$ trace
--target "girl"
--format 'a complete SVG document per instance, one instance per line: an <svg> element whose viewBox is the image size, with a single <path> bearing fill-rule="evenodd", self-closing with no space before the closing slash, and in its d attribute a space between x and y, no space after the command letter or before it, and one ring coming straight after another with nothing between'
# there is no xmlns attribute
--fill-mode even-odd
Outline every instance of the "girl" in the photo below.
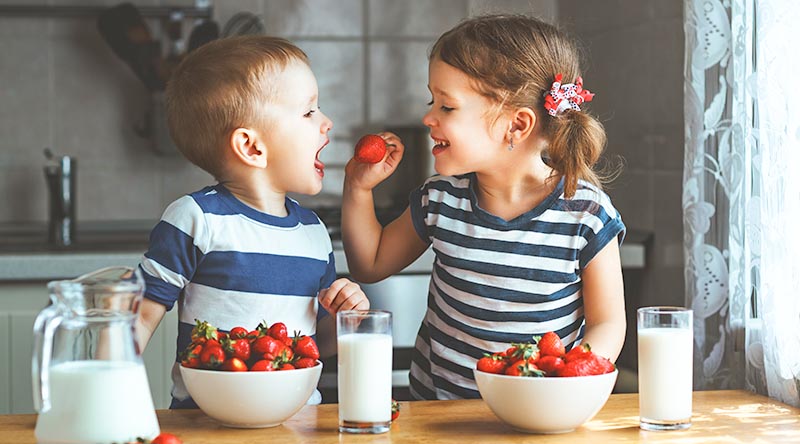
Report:
<svg viewBox="0 0 800 444"><path fill-rule="evenodd" d="M523 16L485 16L467 20L439 37L429 56L430 109L423 119L434 141L435 175L410 194L410 204L401 216L383 228L376 218L371 190L394 171L403 155L403 143L393 134L383 133L390 152L379 164L364 164L351 160L346 167L343 202L343 241L352 277L361 282L376 282L406 267L432 245L436 257L429 289L427 312L418 334L411 369L411 394L420 399L478 398L472 371L482 354L506 349L512 342L526 342L550 330L558 333L568 348L581 341L591 344L593 351L615 361L621 349L626 329L619 246L626 229L592 169L607 141L601 124L579 108L593 96L582 88L576 46L551 25Z"/></svg>

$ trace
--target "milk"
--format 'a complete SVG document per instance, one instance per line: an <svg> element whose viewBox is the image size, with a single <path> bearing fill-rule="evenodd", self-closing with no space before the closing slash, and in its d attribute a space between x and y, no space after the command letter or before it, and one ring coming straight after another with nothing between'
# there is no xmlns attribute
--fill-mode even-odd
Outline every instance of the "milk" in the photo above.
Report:
<svg viewBox="0 0 800 444"><path fill-rule="evenodd" d="M391 421L392 357L392 336L387 334L365 333L342 334L338 339L338 396L340 421L369 423L380 422L387 422Z"/></svg>
<svg viewBox="0 0 800 444"><path fill-rule="evenodd" d="M645 328L638 330L638 366L640 415L643 421L651 420L657 422L684 421L692 417L692 375L693 341L692 331L688 328Z"/></svg>
<svg viewBox="0 0 800 444"><path fill-rule="evenodd" d="M144 365L140 363L113 361L88 360L67 362L49 368L51 409L38 415L35 433L39 443L94 443L135 442L137 437L151 439L157 436L160 432L153 405Z"/></svg>

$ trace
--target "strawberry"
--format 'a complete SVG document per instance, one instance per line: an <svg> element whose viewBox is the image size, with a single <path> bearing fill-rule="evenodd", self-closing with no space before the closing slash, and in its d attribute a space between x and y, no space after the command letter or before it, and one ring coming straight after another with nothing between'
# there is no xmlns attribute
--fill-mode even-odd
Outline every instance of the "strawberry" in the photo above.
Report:
<svg viewBox="0 0 800 444"><path fill-rule="evenodd" d="M536 362L537 367L544 371L549 376L556 376L565 365L565 362L563 358L559 356L546 355L540 357Z"/></svg>
<svg viewBox="0 0 800 444"><path fill-rule="evenodd" d="M251 347L250 342L246 339L229 339L224 340L222 344L224 349L226 353L233 357L239 358L243 361L247 361L251 355Z"/></svg>
<svg viewBox="0 0 800 444"><path fill-rule="evenodd" d="M203 350L203 344L192 344L182 353L181 360L181 365L188 368L196 368L200 367L200 356Z"/></svg>
<svg viewBox="0 0 800 444"><path fill-rule="evenodd" d="M521 359L514 362L506 368L504 374L512 376L535 377L541 377L545 374L536 366L532 360L528 359Z"/></svg>
<svg viewBox="0 0 800 444"><path fill-rule="evenodd" d="M306 357L302 357L298 359L297 359L294 364L295 368L307 368L316 366L317 364L316 360Z"/></svg>
<svg viewBox="0 0 800 444"><path fill-rule="evenodd" d="M392 399L391 402L391 421L395 421L399 416L400 412L400 406L398 402L394 399Z"/></svg>
<svg viewBox="0 0 800 444"><path fill-rule="evenodd" d="M246 364L242 359L235 357L231 357L224 362L221 367L222 370L226 371L239 372L248 371L248 368Z"/></svg>
<svg viewBox="0 0 800 444"><path fill-rule="evenodd" d="M583 359L591 354L591 347L585 343L580 345L574 346L570 351L566 353L564 357L567 362Z"/></svg>
<svg viewBox="0 0 800 444"><path fill-rule="evenodd" d="M279 370L291 370L295 369L295 366L290 363L286 362L285 362L281 364L280 365L278 369Z"/></svg>
<svg viewBox="0 0 800 444"><path fill-rule="evenodd" d="M191 335L192 342L199 343L203 343L210 339L217 340L219 336L217 329L206 322L195 319L196 325L192 328Z"/></svg>
<svg viewBox="0 0 800 444"><path fill-rule="evenodd" d="M581 376L599 375L612 372L614 371L614 364L604 357L589 353L581 359L568 360L563 368L558 372L558 376L562 377Z"/></svg>
<svg viewBox="0 0 800 444"><path fill-rule="evenodd" d="M287 328L285 324L281 322L276 322L269 327L268 331L268 335L283 342L288 336L288 332Z"/></svg>
<svg viewBox="0 0 800 444"><path fill-rule="evenodd" d="M499 354L495 354L491 355L487 354L478 360L476 366L479 371L490 373L501 374L505 372L507 364L506 358Z"/></svg>
<svg viewBox="0 0 800 444"><path fill-rule="evenodd" d="M204 348L200 356L200 362L203 367L211 369L219 367L225 360L225 353L221 346L215 345L211 345Z"/></svg>
<svg viewBox="0 0 800 444"><path fill-rule="evenodd" d="M251 366L249 370L252 371L271 371L275 370L275 369L270 361L262 359L262 360L257 361Z"/></svg>
<svg viewBox="0 0 800 444"><path fill-rule="evenodd" d="M294 351L296 355L303 357L307 357L316 360L320 358L319 350L314 340L310 336L304 335L296 335L294 341Z"/></svg>
<svg viewBox="0 0 800 444"><path fill-rule="evenodd" d="M259 354L259 355L268 354L272 355L273 357L278 355L280 351L285 345L281 342L270 336L262 336L256 339L251 348L252 352Z"/></svg>
<svg viewBox="0 0 800 444"><path fill-rule="evenodd" d="M359 139L355 147L355 158L358 162L374 164L380 162L385 156L387 149L384 139L377 135L372 134L368 134Z"/></svg>
<svg viewBox="0 0 800 444"><path fill-rule="evenodd" d="M548 356L563 356L565 353L565 347L560 338L557 334L551 331L546 333L537 340L537 345L540 351L541 355Z"/></svg>
<svg viewBox="0 0 800 444"><path fill-rule="evenodd" d="M532 359L534 362L540 356L540 352L536 345L529 343L511 343L512 346L505 351L505 355L509 360L513 361L521 359Z"/></svg>
<svg viewBox="0 0 800 444"><path fill-rule="evenodd" d="M237 326L230 330L229 335L230 338L239 339L244 338L248 335L248 331L243 327L239 327Z"/></svg>
<svg viewBox="0 0 800 444"><path fill-rule="evenodd" d="M168 433L160 433L157 437L150 441L149 440L150 444L182 444L182 441L176 436L172 434ZM149 441L143 441L146 443Z"/></svg>

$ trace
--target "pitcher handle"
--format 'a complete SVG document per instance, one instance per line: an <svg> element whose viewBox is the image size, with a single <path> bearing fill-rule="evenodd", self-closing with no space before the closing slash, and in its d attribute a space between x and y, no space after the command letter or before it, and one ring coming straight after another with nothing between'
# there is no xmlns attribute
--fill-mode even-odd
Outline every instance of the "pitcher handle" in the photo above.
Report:
<svg viewBox="0 0 800 444"><path fill-rule="evenodd" d="M34 337L34 341L32 363L32 382L34 407L37 412L42 413L48 411L51 407L50 397L49 370L53 348L53 339L56 328L58 328L62 321L58 308L54 305L50 305L41 311L35 320L33 329Z"/></svg>

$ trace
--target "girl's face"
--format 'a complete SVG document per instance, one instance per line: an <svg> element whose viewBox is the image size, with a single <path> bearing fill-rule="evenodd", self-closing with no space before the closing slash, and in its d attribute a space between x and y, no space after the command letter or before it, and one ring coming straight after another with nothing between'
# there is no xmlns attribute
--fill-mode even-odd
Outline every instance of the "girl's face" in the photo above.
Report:
<svg viewBox="0 0 800 444"><path fill-rule="evenodd" d="M268 167L272 186L279 192L292 192L310 195L319 193L322 188L322 179L324 175L324 165L319 159L320 152L329 142L328 134L334 123L320 111L318 104L318 88L316 79L311 70L305 63L297 62L288 65L284 70L278 83L276 97L267 107L270 124L266 135L268 147Z"/></svg>
<svg viewBox="0 0 800 444"><path fill-rule="evenodd" d="M422 120L423 124L430 128L432 138L436 144L432 150L435 160L434 168L437 172L444 175L455 175L481 171L493 167L498 160L497 149L505 149L505 130L500 121L491 126L486 113L493 109L494 103L474 90L470 79L465 73L438 59L433 59L429 66L429 89L432 96L431 107Z"/></svg>

